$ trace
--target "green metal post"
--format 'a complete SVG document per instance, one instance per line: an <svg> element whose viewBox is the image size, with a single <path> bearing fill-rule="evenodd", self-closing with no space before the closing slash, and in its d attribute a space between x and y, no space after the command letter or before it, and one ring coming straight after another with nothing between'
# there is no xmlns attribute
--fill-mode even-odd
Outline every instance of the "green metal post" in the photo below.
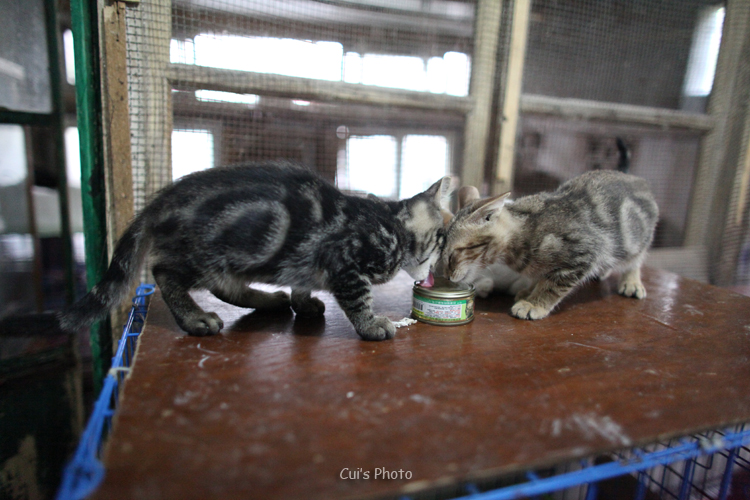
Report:
<svg viewBox="0 0 750 500"><path fill-rule="evenodd" d="M71 0L71 18L74 43L77 105L77 117L81 156L82 196L86 258L87 284L89 289L101 280L108 265L106 240L105 199L105 184L104 180L99 59L98 42L97 1L93 0ZM90 337L92 353L94 386L96 394L100 391L104 378L111 363L112 341L108 321L96 324L91 329Z"/></svg>

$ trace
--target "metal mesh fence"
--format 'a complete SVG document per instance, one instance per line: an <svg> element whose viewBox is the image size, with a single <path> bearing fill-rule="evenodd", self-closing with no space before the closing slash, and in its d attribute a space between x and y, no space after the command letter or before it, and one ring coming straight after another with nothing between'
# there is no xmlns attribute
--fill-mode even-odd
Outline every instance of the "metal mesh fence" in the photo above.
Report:
<svg viewBox="0 0 750 500"><path fill-rule="evenodd" d="M478 38L478 2L466 0L391 1L387 0L143 0L128 12L128 57L134 185L137 211L154 191L183 174L212 166L279 158L295 160L312 167L341 188L395 198L408 195L446 173L464 176L466 132L479 82L471 80ZM624 168L650 180L662 212L652 261L690 277L709 281L710 267L706 246L688 242L692 205L704 195L695 183L709 121L706 113L725 15L723 4L712 0L623 1L532 0L530 4L519 123L516 136L512 191L515 197L557 187L562 182L587 170ZM493 164L503 118L504 75L509 56L511 19L519 2L505 0L495 67L493 125L486 146L488 162ZM747 264L741 250L736 283L748 279ZM690 246L690 258L658 252ZM739 230L734 237L739 242L748 231ZM491 186L491 170L484 175Z"/></svg>

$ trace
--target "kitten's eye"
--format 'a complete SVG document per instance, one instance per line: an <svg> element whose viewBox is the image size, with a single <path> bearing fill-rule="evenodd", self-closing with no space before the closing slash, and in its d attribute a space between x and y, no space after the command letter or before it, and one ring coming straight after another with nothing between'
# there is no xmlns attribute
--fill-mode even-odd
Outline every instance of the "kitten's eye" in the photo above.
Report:
<svg viewBox="0 0 750 500"><path fill-rule="evenodd" d="M485 217L485 221L489 222L491 218L491 214L489 214Z"/></svg>

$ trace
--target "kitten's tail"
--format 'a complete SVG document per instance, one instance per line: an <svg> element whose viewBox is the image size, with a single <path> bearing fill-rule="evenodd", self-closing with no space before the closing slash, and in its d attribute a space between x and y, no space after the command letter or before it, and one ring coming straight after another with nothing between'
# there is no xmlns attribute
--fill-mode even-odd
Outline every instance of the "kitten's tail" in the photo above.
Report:
<svg viewBox="0 0 750 500"><path fill-rule="evenodd" d="M66 308L58 315L61 328L66 331L77 331L105 318L111 308L119 304L126 296L141 267L143 261L150 245L150 239L146 237L145 219L137 216L116 244L112 260L101 281L79 300Z"/></svg>

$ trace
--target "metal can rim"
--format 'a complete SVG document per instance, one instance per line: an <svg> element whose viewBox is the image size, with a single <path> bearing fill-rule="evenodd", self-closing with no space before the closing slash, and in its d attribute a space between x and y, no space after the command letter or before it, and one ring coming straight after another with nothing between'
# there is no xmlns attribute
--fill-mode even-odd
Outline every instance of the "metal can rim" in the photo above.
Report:
<svg viewBox="0 0 750 500"><path fill-rule="evenodd" d="M415 283L413 287L413 293L429 298L444 299L455 299L457 300L471 298L475 296L475 287L471 284L465 289L455 289L447 290L439 288L436 289L423 287Z"/></svg>

